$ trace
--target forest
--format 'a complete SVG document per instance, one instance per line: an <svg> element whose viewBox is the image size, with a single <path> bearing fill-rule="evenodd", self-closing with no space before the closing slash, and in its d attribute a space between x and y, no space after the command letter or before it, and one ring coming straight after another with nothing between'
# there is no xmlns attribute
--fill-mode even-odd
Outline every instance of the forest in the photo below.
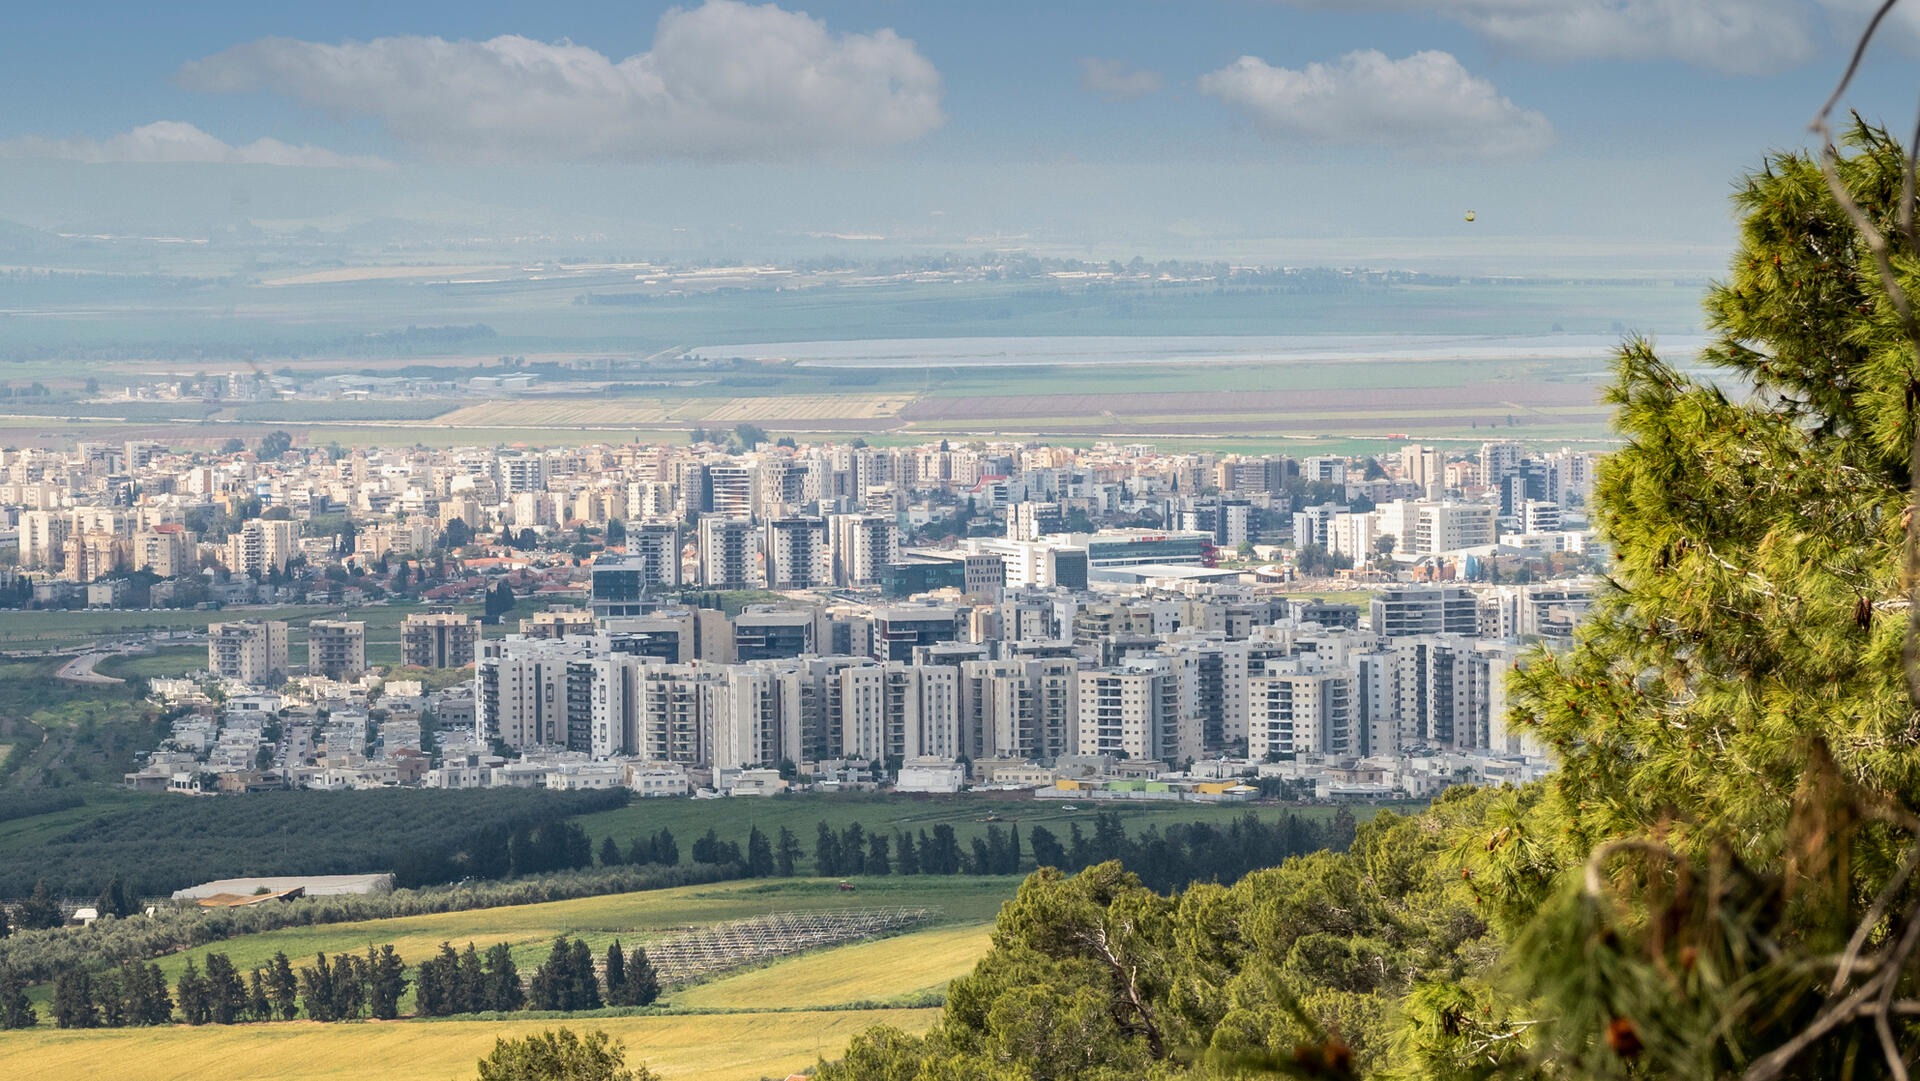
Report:
<svg viewBox="0 0 1920 1081"><path fill-rule="evenodd" d="M1827 175L1819 157L1778 152L1736 187L1740 248L1704 303L1714 336L1699 358L1749 394L1690 377L1640 339L1620 347L1608 396L1627 444L1601 466L1594 509L1617 558L1607 591L1569 649L1532 652L1510 686L1511 722L1552 750L1558 772L1524 788L1454 789L1419 816L1384 814L1358 826L1350 850L1298 856L1237 881L1159 894L1121 862L1033 874L998 919L990 955L950 989L942 1017L925 1036L875 1028L815 1074L822 1081L931 1081L1283 1076L1319 1078L1908 1078L1920 1031L1920 596L1920 323L1912 300L1920 275L1910 158L1884 131L1854 122Z"/></svg>

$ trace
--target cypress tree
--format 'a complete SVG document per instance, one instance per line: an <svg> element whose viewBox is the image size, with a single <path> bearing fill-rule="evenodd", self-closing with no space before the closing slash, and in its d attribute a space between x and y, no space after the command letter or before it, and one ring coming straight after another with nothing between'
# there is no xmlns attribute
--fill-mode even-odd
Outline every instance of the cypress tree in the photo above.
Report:
<svg viewBox="0 0 1920 1081"><path fill-rule="evenodd" d="M795 872L796 861L802 854L797 838L789 828L782 826L778 835L778 843L776 849L776 869L779 877L792 877Z"/></svg>
<svg viewBox="0 0 1920 1081"><path fill-rule="evenodd" d="M584 940L576 939L572 944L568 969L569 983L568 994L570 1010L593 1010L602 1008L603 1002L600 986L591 951Z"/></svg>
<svg viewBox="0 0 1920 1081"><path fill-rule="evenodd" d="M370 944L365 962L366 982L366 997L370 1014L374 1019L389 1020L397 1018L400 1000L408 983L405 974L406 967L391 944L381 945L377 952Z"/></svg>
<svg viewBox="0 0 1920 1081"><path fill-rule="evenodd" d="M815 874L825 877L835 877L841 874L840 844L838 836L824 820L817 825L817 837L814 852Z"/></svg>
<svg viewBox="0 0 1920 1081"><path fill-rule="evenodd" d="M244 1019L247 1003L245 988L237 971L225 953L209 953L205 960L205 982L211 1022L218 1024L232 1024Z"/></svg>
<svg viewBox="0 0 1920 1081"><path fill-rule="evenodd" d="M659 997L661 990L658 975L642 947L635 947L625 967L629 1005L642 1007L652 1005Z"/></svg>
<svg viewBox="0 0 1920 1081"><path fill-rule="evenodd" d="M607 949L604 961L604 973L607 1005L622 1006L631 1004L627 1001L628 983L625 974L624 956L619 942L616 938Z"/></svg>
<svg viewBox="0 0 1920 1081"><path fill-rule="evenodd" d="M129 1022L125 997L125 991L119 970L109 969L93 981L93 999L98 1008L100 1024L104 1027L121 1027Z"/></svg>
<svg viewBox="0 0 1920 1081"><path fill-rule="evenodd" d="M357 956L342 953L335 957L333 969L333 987L334 991L333 1020L350 1020L359 1018L367 996L367 968Z"/></svg>
<svg viewBox="0 0 1920 1081"><path fill-rule="evenodd" d="M510 947L502 942L489 948L486 957L486 984L485 1009L496 1012L510 1012L519 1010L527 1004L526 992L512 957Z"/></svg>
<svg viewBox="0 0 1920 1081"><path fill-rule="evenodd" d="M38 1023L38 1016L26 996L27 981L24 975L0 960L0 1028L16 1029L32 1027Z"/></svg>
<svg viewBox="0 0 1920 1081"><path fill-rule="evenodd" d="M891 864L889 856L890 838L884 833L875 830L868 838L868 851L865 870L868 875L883 876L891 875Z"/></svg>
<svg viewBox="0 0 1920 1081"><path fill-rule="evenodd" d="M563 1011L572 1009L570 995L572 950L563 934L554 940L547 958L536 970L529 983L528 1003L532 1009L542 1011Z"/></svg>
<svg viewBox="0 0 1920 1081"><path fill-rule="evenodd" d="M124 982L127 987L139 987L139 997L136 1004L130 1001L129 1013L133 1023L144 1025L161 1025L172 1023L174 1004L163 973L157 964L149 963L142 969L138 962L130 962L127 969L128 977ZM136 981L135 974L142 976Z"/></svg>
<svg viewBox="0 0 1920 1081"><path fill-rule="evenodd" d="M298 981L285 953L277 951L267 971L266 980L268 995L280 1020L294 1020L298 1013Z"/></svg>
<svg viewBox="0 0 1920 1081"><path fill-rule="evenodd" d="M478 1013L488 1008L487 977L474 945L471 940L459 958L456 978L453 982L453 1001L460 1013Z"/></svg>
<svg viewBox="0 0 1920 1081"><path fill-rule="evenodd" d="M44 877L37 881L31 895L17 907L16 918L19 928L27 930L50 929L62 926L65 921L64 911L52 893L51 887Z"/></svg>
<svg viewBox="0 0 1920 1081"><path fill-rule="evenodd" d="M609 867L621 865L624 861L619 848L611 835L604 837L599 848L599 861L602 866Z"/></svg>
<svg viewBox="0 0 1920 1081"><path fill-rule="evenodd" d="M840 871L840 875L861 875L865 873L866 852L865 831L858 822L849 825L841 834L838 851Z"/></svg>
<svg viewBox="0 0 1920 1081"><path fill-rule="evenodd" d="M315 965L301 968L299 975L300 998L308 1018L315 1021L328 1022L336 1019L336 1004L335 973L325 954L321 952L316 954ZM184 986L180 992L184 1001L185 993ZM186 1008L183 1001L183 1013Z"/></svg>
<svg viewBox="0 0 1920 1081"><path fill-rule="evenodd" d="M756 826L750 828L745 862L747 875L751 877L767 877L774 873L775 865L774 854L766 836Z"/></svg>
<svg viewBox="0 0 1920 1081"><path fill-rule="evenodd" d="M211 1021L212 1009L209 987L190 957L176 985L175 994L182 1020L189 1025L202 1025Z"/></svg>
<svg viewBox="0 0 1920 1081"><path fill-rule="evenodd" d="M897 872L902 875L916 875L920 872L919 853L914 843L912 831L899 831L895 837L895 847L897 855Z"/></svg>
<svg viewBox="0 0 1920 1081"><path fill-rule="evenodd" d="M273 1006L267 990L261 969L256 968L251 971L248 983L248 1015L254 1021L273 1021Z"/></svg>
<svg viewBox="0 0 1920 1081"><path fill-rule="evenodd" d="M99 1025L99 1012L93 998L92 982L87 972L69 968L55 978L51 1008L57 1026L61 1028L93 1028Z"/></svg>

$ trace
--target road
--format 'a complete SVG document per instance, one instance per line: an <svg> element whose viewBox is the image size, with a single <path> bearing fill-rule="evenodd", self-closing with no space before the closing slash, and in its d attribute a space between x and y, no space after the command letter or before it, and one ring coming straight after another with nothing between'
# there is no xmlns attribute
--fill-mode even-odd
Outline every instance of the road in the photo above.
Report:
<svg viewBox="0 0 1920 1081"><path fill-rule="evenodd" d="M57 673L57 678L72 682L86 684L116 684L125 683L123 679L100 674L94 671L94 666L101 660L111 656L117 656L118 652L89 652L74 658L61 667Z"/></svg>

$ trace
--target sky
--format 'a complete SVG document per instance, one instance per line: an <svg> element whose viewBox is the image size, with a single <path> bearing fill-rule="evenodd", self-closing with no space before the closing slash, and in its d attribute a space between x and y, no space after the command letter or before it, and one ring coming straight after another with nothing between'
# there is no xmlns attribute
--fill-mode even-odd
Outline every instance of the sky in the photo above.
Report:
<svg viewBox="0 0 1920 1081"><path fill-rule="evenodd" d="M11 12L0 55L0 219L55 230L199 235L243 218L269 229L428 247L447 238L761 257L1005 246L1068 254L1406 265L1497 272L1692 272L1720 265L1732 232L1726 195L1769 148L1798 147L1875 0L817 0L628 3L142 3L77 0ZM1911 130L1920 0L1902 0L1847 101L1895 130Z"/></svg>

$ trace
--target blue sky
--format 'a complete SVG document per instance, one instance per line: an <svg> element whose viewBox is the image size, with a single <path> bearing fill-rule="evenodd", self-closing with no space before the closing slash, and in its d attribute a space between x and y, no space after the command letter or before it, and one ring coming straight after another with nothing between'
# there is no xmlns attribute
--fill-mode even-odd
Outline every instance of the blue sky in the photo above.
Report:
<svg viewBox="0 0 1920 1081"><path fill-rule="evenodd" d="M45 227L192 229L221 215L243 189L254 218L332 228L393 217L451 229L723 238L742 250L802 247L813 234L884 236L906 245L951 246L998 236L1061 247L1252 258L1301 250L1380 251L1382 240L1459 236L1461 208L1479 211L1471 244L1538 253L1563 240L1585 252L1644 251L1649 267L1713 252L1727 240L1726 191L1766 148L1803 145L1805 122L1831 84L1869 0L825 0L768 7L719 1L709 4L334 3L325 5L64 3L11 13L0 65L0 217ZM1906 0L1851 100L1899 129L1911 125L1913 44L1920 41L1920 0Z"/></svg>

